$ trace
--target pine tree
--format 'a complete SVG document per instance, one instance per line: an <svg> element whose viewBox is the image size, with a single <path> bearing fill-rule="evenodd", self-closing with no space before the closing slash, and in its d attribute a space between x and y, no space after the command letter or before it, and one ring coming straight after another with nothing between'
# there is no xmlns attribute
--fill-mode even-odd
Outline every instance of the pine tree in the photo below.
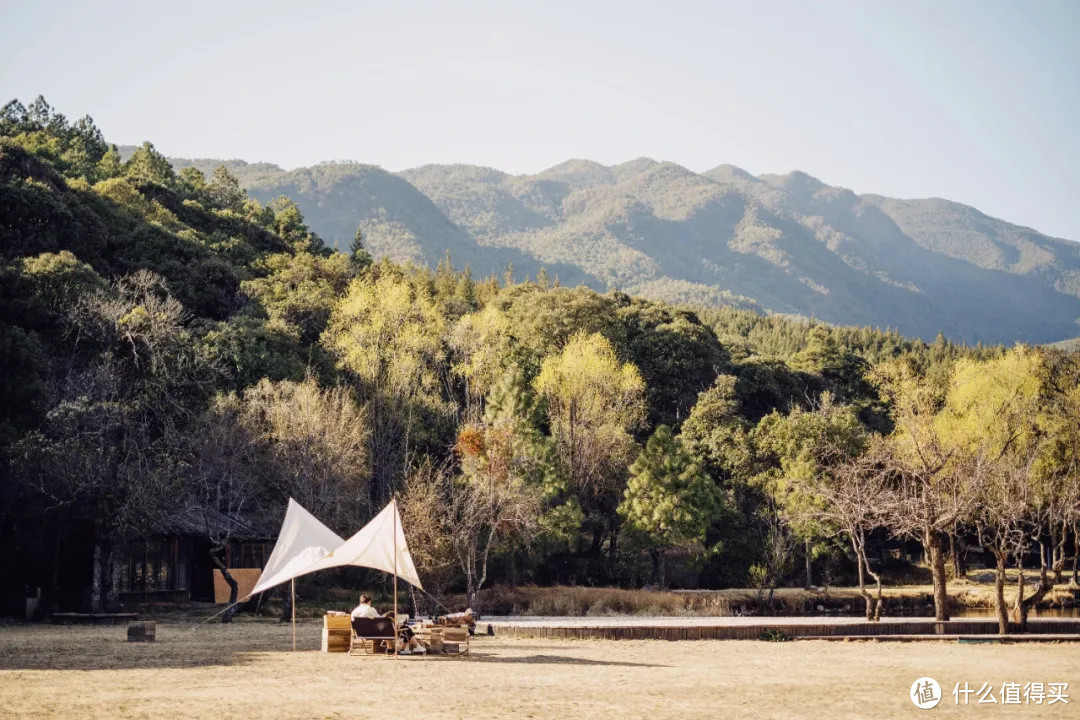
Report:
<svg viewBox="0 0 1080 720"><path fill-rule="evenodd" d="M168 160L149 142L144 142L133 154L123 166L124 176L140 182L150 182L169 187L175 186L176 177L172 167Z"/></svg>
<svg viewBox="0 0 1080 720"><path fill-rule="evenodd" d="M697 462L682 446L669 427L661 424L648 441L644 450L630 468L632 472L617 512L624 518L624 528L644 542L653 556L657 578L661 586L666 585L666 556L669 550L676 548L699 548L703 546L710 523L720 505L719 491Z"/></svg>
<svg viewBox="0 0 1080 720"><path fill-rule="evenodd" d="M472 276L471 268L466 265L457 283L456 294L457 298L465 304L470 310L474 310L478 308L476 289L476 284Z"/></svg>
<svg viewBox="0 0 1080 720"><path fill-rule="evenodd" d="M246 193L241 187L236 177L232 175L224 165L220 165L215 170L207 187L207 194L211 202L219 208L232 210L236 212L242 211L244 202L246 198Z"/></svg>
<svg viewBox="0 0 1080 720"><path fill-rule="evenodd" d="M362 224L357 229L349 250L350 260L353 266L358 270L364 270L372 265L373 259L371 255L365 247L363 243L363 239Z"/></svg>

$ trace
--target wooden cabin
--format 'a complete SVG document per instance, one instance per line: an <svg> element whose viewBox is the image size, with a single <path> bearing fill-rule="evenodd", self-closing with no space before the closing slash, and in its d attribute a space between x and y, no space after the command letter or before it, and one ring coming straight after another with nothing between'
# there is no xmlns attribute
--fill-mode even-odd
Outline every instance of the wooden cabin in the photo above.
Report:
<svg viewBox="0 0 1080 720"><path fill-rule="evenodd" d="M211 556L210 534L224 535L229 526L228 518L193 509L171 517L157 528L157 532L146 539L128 541L121 550L117 568L117 590L121 600L198 601L215 602L215 574L221 574ZM231 570L248 571L234 574L247 578L264 567L273 546L269 533L246 523L239 526L233 521L231 539L225 550L226 567ZM211 533L206 529L209 522Z"/></svg>

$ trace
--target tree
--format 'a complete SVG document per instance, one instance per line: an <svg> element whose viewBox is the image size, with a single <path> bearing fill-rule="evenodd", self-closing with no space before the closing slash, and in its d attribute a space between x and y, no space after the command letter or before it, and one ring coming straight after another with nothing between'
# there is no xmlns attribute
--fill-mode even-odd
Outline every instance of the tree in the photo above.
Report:
<svg viewBox="0 0 1080 720"><path fill-rule="evenodd" d="M107 150L98 163L97 172L97 176L101 179L107 179L120 176L123 171L123 164L118 150L116 145L109 145Z"/></svg>
<svg viewBox="0 0 1080 720"><path fill-rule="evenodd" d="M718 483L735 478L745 479L750 473L753 457L745 419L742 414L741 403L736 392L737 378L732 375L720 374L714 381L711 387L699 394L696 402L682 426L681 438L694 456L700 460L703 466Z"/></svg>
<svg viewBox="0 0 1080 720"><path fill-rule="evenodd" d="M540 532L542 475L545 471L542 457L536 454L527 437L522 437L510 421L478 426L469 425L462 428L455 449L461 463L462 475L451 483L449 504L454 551L465 579L468 603L476 611L480 610L479 592L487 580L489 558L496 541L514 536L527 541Z"/></svg>
<svg viewBox="0 0 1080 720"><path fill-rule="evenodd" d="M781 514L792 530L804 543L807 588L812 585L811 566L814 542L829 533L819 522L821 506L820 489L829 475L832 465L858 455L866 445L867 435L853 408L835 403L831 393L825 392L812 412L795 407L787 416L774 412L764 418L754 430L754 443L760 458L767 460L773 466L760 475L759 480L774 497Z"/></svg>
<svg viewBox="0 0 1080 720"><path fill-rule="evenodd" d="M308 346L316 344L325 329L335 305L355 273L345 255L335 254L328 257L303 250L291 253L274 253L255 264L262 276L241 282L241 289L259 302L273 324L295 334L302 344Z"/></svg>
<svg viewBox="0 0 1080 720"><path fill-rule="evenodd" d="M408 473L402 485L398 498L403 527L415 565L427 592L437 600L442 597L452 581L458 564L453 537L453 518L448 511L448 497L451 491L452 469L447 462L437 463L429 456L424 456Z"/></svg>
<svg viewBox="0 0 1080 720"><path fill-rule="evenodd" d="M442 344L445 322L430 299L422 295L404 278L391 273L367 274L353 280L344 296L334 308L321 342L336 356L340 367L356 378L359 395L367 405L371 424L370 455L373 463L372 506L378 506L389 497L394 481L405 468L411 434L417 432L420 418L414 416L421 405L441 405L439 392L445 369L445 357Z"/></svg>
<svg viewBox="0 0 1080 720"><path fill-rule="evenodd" d="M872 437L865 453L852 454L849 447L828 446L821 451L823 472L811 478L811 485L803 490L813 494L813 500L798 508L826 535L846 535L855 554L859 589L865 601L865 615L867 620L879 621L883 610L882 573L874 570L867 551L869 537L874 530L885 525L896 510L887 461L888 455L882 437ZM867 574L876 582L876 595L871 595L866 586Z"/></svg>
<svg viewBox="0 0 1080 720"><path fill-rule="evenodd" d="M955 472L971 475L978 499L973 517L981 542L996 557L995 600L1000 632L1009 632L1004 596L1007 563L1013 559L1019 572L1017 596L1012 610L1014 621L1025 630L1028 612L1053 588L1054 556L1064 563L1064 545L1078 497L1073 468L1075 427L1068 417L1069 393L1055 393L1055 376L1068 365L1054 367L1046 354L1019 346L999 358L983 362L959 360L940 419L941 432L949 435L957 450L952 462ZM1040 548L1040 579L1030 596L1026 596L1022 561L1035 541ZM1065 385L1075 389L1075 377L1068 377Z"/></svg>
<svg viewBox="0 0 1080 720"><path fill-rule="evenodd" d="M374 509L369 505L370 487L369 429L366 410L358 405L348 387L340 386L324 389L310 375L301 382L284 381L275 383L265 379L243 393L240 420L260 449L264 485L279 503L292 496L337 532L344 534L353 531Z"/></svg>
<svg viewBox="0 0 1080 720"><path fill-rule="evenodd" d="M93 562L89 607L99 612L115 601L114 552L125 536L148 532L165 518L177 495L176 439L186 437L186 427L208 395L217 370L192 342L184 308L168 294L161 278L143 270L114 283L108 291L81 296L66 318L70 334L76 339L73 368L61 385L39 431L25 436L13 451L20 478L50 507L66 510L70 518L82 518L92 526Z"/></svg>
<svg viewBox="0 0 1080 720"><path fill-rule="evenodd" d="M124 175L128 178L137 182L149 182L168 187L174 186L176 182L176 177L171 164L150 142L144 142L132 155L124 165Z"/></svg>
<svg viewBox="0 0 1080 720"><path fill-rule="evenodd" d="M704 549L707 531L721 501L719 490L685 449L667 426L661 424L651 436L642 452L630 467L630 478L617 511L624 521L623 529L643 541L654 558L654 571L661 587L666 587L666 558L670 550L679 548L700 551Z"/></svg>
<svg viewBox="0 0 1080 720"><path fill-rule="evenodd" d="M349 249L349 257L350 261L356 270L363 270L371 266L373 259L371 255L365 247L363 243L363 238L362 225L359 225Z"/></svg>
<svg viewBox="0 0 1080 720"><path fill-rule="evenodd" d="M479 412L479 401L490 392L496 381L506 373L513 363L511 355L512 329L510 320L506 314L490 303L480 311L468 314L459 319L452 329L449 340L453 353L451 371L465 382L466 415L472 417Z"/></svg>
<svg viewBox="0 0 1080 720"><path fill-rule="evenodd" d="M236 395L217 396L190 436L194 443L191 454L191 471L186 505L202 518L204 533L210 544L210 557L230 589L228 607L221 617L221 623L230 623L238 608L238 583L229 570L226 560L226 551L233 539L257 514L266 496L259 473L259 455L257 442L243 422L244 405Z"/></svg>
<svg viewBox="0 0 1080 720"><path fill-rule="evenodd" d="M220 165L214 171L209 182L206 186L206 195L212 204L218 208L231 210L238 213L242 212L244 203L247 198L246 194L236 177L232 175L224 165Z"/></svg>
<svg viewBox="0 0 1080 720"><path fill-rule="evenodd" d="M943 535L970 517L976 496L969 476L955 471L952 461L957 450L942 432L937 418L943 402L939 391L902 361L878 367L876 378L884 394L891 402L895 431L890 435L886 459L897 495L889 525L894 532L921 541L931 570L934 589L935 618L941 622L950 618Z"/></svg>
<svg viewBox="0 0 1080 720"><path fill-rule="evenodd" d="M617 312L627 356L638 368L647 386L646 397L650 425L665 424L675 426L687 417L699 395L713 383L719 372L727 366L728 357L712 330L700 322L696 314L687 310L677 310L655 303L632 299L620 292L614 295L621 304Z"/></svg>
<svg viewBox="0 0 1080 720"><path fill-rule="evenodd" d="M638 427L644 419L644 382L636 368L630 363L620 363L610 342L599 334L577 334L571 338L561 353L546 358L533 384L538 395L545 401L552 434L567 476L579 499L593 534L592 553L599 554L605 533L611 536L610 553L615 551L615 510L622 492L626 469L636 451L636 445L628 432Z"/></svg>

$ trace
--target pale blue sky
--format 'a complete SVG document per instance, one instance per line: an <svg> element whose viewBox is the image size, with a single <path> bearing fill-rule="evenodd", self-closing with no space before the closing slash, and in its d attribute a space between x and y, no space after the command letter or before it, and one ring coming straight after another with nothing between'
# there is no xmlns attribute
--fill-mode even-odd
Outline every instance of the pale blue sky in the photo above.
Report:
<svg viewBox="0 0 1080 720"><path fill-rule="evenodd" d="M1080 241L1080 1L794 2L458 2L177 2L0 2L0 102L41 94L72 118L89 112L112 142L152 141L167 155L260 159L291 167L332 159L353 159L397 170L427 163L463 162L532 173L572 157L590 158L608 164L645 156L677 162L698 171L729 162L756 173L801 169L829 183L899 197L941 196L975 205L984 212L1055 235Z"/></svg>

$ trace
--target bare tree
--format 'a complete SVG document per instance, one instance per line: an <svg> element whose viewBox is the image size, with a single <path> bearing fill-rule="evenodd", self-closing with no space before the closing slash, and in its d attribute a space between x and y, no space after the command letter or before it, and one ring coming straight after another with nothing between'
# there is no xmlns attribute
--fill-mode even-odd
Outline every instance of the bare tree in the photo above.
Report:
<svg viewBox="0 0 1080 720"><path fill-rule="evenodd" d="M867 549L868 536L876 529L885 525L897 511L895 495L892 491L887 460L888 456L883 439L872 440L865 454L853 456L842 453L836 463L826 462L823 475L812 491L819 502L806 505L806 509L824 532L846 537L856 556L859 590L865 601L866 620L879 620L883 611L882 574L874 570L869 560ZM876 595L871 595L865 582L868 574L876 583Z"/></svg>
<svg viewBox="0 0 1080 720"><path fill-rule="evenodd" d="M761 613L764 607L772 608L775 589L784 576L790 569L799 539L789 531L773 501L769 498L759 513L761 551L760 562L750 567L750 580L756 588L757 611Z"/></svg>

